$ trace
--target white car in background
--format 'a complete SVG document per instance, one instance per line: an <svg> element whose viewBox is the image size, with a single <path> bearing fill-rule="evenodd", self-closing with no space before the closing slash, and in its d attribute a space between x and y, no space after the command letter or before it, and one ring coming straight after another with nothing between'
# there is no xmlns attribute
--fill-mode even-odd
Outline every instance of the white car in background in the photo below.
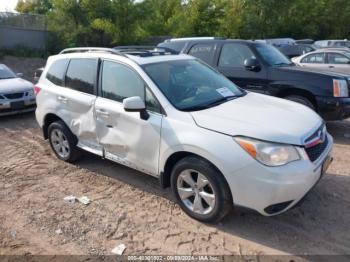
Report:
<svg viewBox="0 0 350 262"><path fill-rule="evenodd" d="M327 70L336 72L345 73L350 75L350 49L344 48L330 48L326 49L319 49L313 52L308 53L298 57L290 59L296 64L303 67L307 67Z"/></svg>
<svg viewBox="0 0 350 262"><path fill-rule="evenodd" d="M36 106L36 102L34 92L34 85L30 82L21 78L22 74L16 74L9 68L5 64L0 64L0 116L10 115L15 114L27 112L34 111Z"/></svg>
<svg viewBox="0 0 350 262"><path fill-rule="evenodd" d="M196 58L186 55L152 55L152 51L138 52L141 57L118 52L112 49L92 48L75 48L62 51L59 55L51 56L36 87L37 103L36 118L57 157L63 161L72 162L78 158L80 148L102 157L138 170L158 178L164 187L171 186L177 202L188 215L201 221L212 222L222 219L235 205L251 208L267 216L279 214L295 206L320 179L330 164L333 141L322 119L313 111L307 107L294 102L242 90L218 72Z"/></svg>

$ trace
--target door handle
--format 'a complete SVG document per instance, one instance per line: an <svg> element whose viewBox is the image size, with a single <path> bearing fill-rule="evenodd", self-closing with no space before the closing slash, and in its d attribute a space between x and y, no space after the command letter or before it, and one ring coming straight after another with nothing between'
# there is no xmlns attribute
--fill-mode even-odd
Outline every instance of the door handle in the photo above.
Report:
<svg viewBox="0 0 350 262"><path fill-rule="evenodd" d="M109 113L106 111L102 109L96 109L96 113L102 116L107 117L109 116Z"/></svg>
<svg viewBox="0 0 350 262"><path fill-rule="evenodd" d="M63 96L58 96L57 99L62 102L65 103L69 100L65 97Z"/></svg>
<svg viewBox="0 0 350 262"><path fill-rule="evenodd" d="M334 68L334 66L329 66L329 68Z"/></svg>

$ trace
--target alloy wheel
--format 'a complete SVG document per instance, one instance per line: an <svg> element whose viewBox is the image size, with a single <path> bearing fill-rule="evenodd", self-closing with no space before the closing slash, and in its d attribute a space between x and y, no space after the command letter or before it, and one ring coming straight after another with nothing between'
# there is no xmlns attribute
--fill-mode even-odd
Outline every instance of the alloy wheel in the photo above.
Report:
<svg viewBox="0 0 350 262"><path fill-rule="evenodd" d="M189 169L186 169L180 173L177 179L177 191L180 198L183 203L189 210L193 212L201 215L210 213L214 209L215 205L215 192L210 182L205 175L197 171Z"/></svg>
<svg viewBox="0 0 350 262"><path fill-rule="evenodd" d="M51 133L51 139L52 145L56 153L62 158L66 158L69 156L70 152L70 146L68 141L67 138L62 131L58 129L54 129Z"/></svg>

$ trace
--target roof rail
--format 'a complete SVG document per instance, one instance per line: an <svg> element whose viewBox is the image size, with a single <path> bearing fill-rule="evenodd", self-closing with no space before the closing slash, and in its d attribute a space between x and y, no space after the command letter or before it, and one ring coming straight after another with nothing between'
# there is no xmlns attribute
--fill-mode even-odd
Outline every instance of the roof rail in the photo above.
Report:
<svg viewBox="0 0 350 262"><path fill-rule="evenodd" d="M123 54L126 54L135 56L146 57L154 56L167 55L171 55L175 53L173 52L172 52L166 49L166 48L150 46L118 46L113 48Z"/></svg>
<svg viewBox="0 0 350 262"><path fill-rule="evenodd" d="M163 42L183 41L186 40L188 41L195 40L224 40L227 38L223 37L185 37L183 38L175 38L167 39Z"/></svg>
<svg viewBox="0 0 350 262"><path fill-rule="evenodd" d="M126 57L127 56L117 50L110 48L92 47L78 47L76 48L67 48L61 51L59 54L63 54L79 52L103 52L110 53Z"/></svg>
<svg viewBox="0 0 350 262"><path fill-rule="evenodd" d="M155 46L149 45L131 45L127 46L116 46L112 48L118 51L131 50L143 50L141 51L147 50L151 50L155 48Z"/></svg>

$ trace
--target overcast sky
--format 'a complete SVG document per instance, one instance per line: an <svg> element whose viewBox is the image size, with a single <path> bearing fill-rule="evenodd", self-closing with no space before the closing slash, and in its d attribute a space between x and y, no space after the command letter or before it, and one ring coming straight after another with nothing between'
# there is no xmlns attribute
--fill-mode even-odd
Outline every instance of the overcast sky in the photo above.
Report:
<svg viewBox="0 0 350 262"><path fill-rule="evenodd" d="M0 11L14 11L14 9L16 5L18 0L0 0Z"/></svg>

